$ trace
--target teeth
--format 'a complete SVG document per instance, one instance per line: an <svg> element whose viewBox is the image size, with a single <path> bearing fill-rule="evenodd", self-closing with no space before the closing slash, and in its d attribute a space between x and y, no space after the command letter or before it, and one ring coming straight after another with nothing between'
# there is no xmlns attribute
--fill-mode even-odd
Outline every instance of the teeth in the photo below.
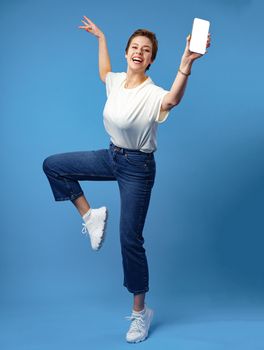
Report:
<svg viewBox="0 0 264 350"><path fill-rule="evenodd" d="M141 62L143 61L137 58L133 58L133 61L140 62Z"/></svg>

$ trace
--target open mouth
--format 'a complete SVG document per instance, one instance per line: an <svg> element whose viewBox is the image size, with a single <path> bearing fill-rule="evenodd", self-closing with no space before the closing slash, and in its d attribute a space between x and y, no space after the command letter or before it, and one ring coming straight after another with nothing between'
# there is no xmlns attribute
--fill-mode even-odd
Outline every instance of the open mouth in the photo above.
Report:
<svg viewBox="0 0 264 350"><path fill-rule="evenodd" d="M132 61L137 64L140 64L144 61L140 58L139 58L135 57L137 58L132 58Z"/></svg>

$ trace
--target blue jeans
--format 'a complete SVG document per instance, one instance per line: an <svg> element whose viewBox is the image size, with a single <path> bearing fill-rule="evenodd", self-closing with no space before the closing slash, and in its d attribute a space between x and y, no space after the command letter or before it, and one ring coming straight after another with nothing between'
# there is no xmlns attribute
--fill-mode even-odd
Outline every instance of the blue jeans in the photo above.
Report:
<svg viewBox="0 0 264 350"><path fill-rule="evenodd" d="M143 247L144 239L142 234L156 173L156 165L154 153L146 153L136 150L131 150L117 147L111 141L108 149L103 149L88 151L71 152L51 155L44 160L43 165L43 169L49 181L54 197L56 201L70 200L73 201L84 193L78 181L86 180L95 181L117 181L120 192L121 206L120 224L119 228L124 279L123 284L131 293L137 294L146 293L149 289L149 274L145 248Z"/></svg>

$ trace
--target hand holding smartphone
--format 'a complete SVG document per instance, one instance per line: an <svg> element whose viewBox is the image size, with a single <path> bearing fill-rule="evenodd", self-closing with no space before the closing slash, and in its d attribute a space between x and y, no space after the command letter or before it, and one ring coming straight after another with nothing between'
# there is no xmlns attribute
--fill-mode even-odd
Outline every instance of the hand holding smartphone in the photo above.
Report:
<svg viewBox="0 0 264 350"><path fill-rule="evenodd" d="M208 37L210 23L209 21L198 18L194 18L191 37L189 49L190 51L201 54L205 54L206 50L207 39Z"/></svg>

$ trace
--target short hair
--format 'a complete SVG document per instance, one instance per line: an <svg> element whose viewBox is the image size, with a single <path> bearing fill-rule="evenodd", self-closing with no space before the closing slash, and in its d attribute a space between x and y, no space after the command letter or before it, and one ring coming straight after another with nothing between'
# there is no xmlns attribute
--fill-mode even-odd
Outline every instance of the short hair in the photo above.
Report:
<svg viewBox="0 0 264 350"><path fill-rule="evenodd" d="M152 44L152 58L151 56L152 61L154 61L156 57L158 49L158 41L156 37L155 33L152 32L146 29L137 29L130 37L127 43L125 51L126 53L127 54L130 44L133 38L134 38L137 36L145 36L150 39L150 40ZM146 69L145 71L149 69L151 65L152 64L149 64Z"/></svg>

